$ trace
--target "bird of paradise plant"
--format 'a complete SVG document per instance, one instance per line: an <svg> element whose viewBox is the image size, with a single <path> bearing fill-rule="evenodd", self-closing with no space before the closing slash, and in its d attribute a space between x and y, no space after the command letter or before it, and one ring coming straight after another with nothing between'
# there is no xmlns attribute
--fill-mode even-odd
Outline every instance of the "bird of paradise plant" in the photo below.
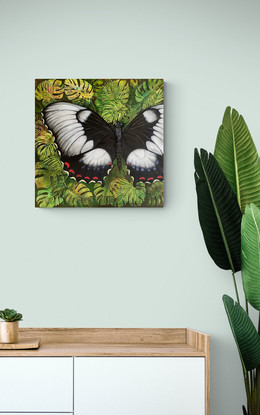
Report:
<svg viewBox="0 0 260 415"><path fill-rule="evenodd" d="M245 121L241 115L234 109L227 107L217 137L214 155L203 149L199 151L195 149L194 161L199 220L208 252L216 264L222 269L231 270L234 286L236 301L227 295L223 295L223 301L229 322L236 344L241 362L247 400L247 404L242 407L243 415L260 415L260 313L258 329L256 328L249 315L250 311L248 304L260 312L260 160L254 143ZM237 274L241 270L244 294L245 299L242 306L236 282Z"/></svg>

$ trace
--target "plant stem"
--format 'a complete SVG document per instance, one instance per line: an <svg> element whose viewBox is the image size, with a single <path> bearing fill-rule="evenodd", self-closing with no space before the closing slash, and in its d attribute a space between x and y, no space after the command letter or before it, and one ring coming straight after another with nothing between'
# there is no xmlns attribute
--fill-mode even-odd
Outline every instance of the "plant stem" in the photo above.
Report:
<svg viewBox="0 0 260 415"><path fill-rule="evenodd" d="M253 376L253 370L251 370L249 371L250 387L250 392L251 400L252 408L254 408L253 392L254 391Z"/></svg>
<svg viewBox="0 0 260 415"><path fill-rule="evenodd" d="M259 365L256 369L256 415L260 415L260 367ZM259 312L258 327L258 332L260 335L260 314Z"/></svg>
<svg viewBox="0 0 260 415"><path fill-rule="evenodd" d="M232 273L234 285L236 294L236 296L238 304L240 304L239 296L236 282L234 271L232 269Z"/></svg>
<svg viewBox="0 0 260 415"><path fill-rule="evenodd" d="M256 404L256 415L259 415L260 413L260 367L258 366L256 370L256 400L255 398Z"/></svg>
<svg viewBox="0 0 260 415"><path fill-rule="evenodd" d="M246 392L247 398L248 415L254 415L252 411L252 406L250 390L249 379L248 373L245 370L244 375L244 379Z"/></svg>

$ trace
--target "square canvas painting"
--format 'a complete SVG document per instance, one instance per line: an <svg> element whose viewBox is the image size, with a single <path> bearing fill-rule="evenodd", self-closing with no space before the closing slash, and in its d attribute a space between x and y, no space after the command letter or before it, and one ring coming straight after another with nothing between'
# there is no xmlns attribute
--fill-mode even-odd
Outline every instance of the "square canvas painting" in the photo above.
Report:
<svg viewBox="0 0 260 415"><path fill-rule="evenodd" d="M164 136L163 79L37 79L35 84L35 207L162 207L164 198L163 164L164 146Z"/></svg>

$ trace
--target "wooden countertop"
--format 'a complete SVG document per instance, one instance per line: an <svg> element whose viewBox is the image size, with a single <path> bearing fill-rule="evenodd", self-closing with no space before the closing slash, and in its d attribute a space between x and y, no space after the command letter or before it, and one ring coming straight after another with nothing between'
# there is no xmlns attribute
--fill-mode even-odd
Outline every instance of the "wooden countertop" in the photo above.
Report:
<svg viewBox="0 0 260 415"><path fill-rule="evenodd" d="M149 344L129 344L125 345L117 344L104 344L70 343L42 343L38 349L18 350L0 350L0 356L58 356L127 356L178 356L205 357L206 353L186 344L172 345L157 344L157 346Z"/></svg>
<svg viewBox="0 0 260 415"><path fill-rule="evenodd" d="M0 356L71 356L158 356L174 356L205 357L209 356L209 352L210 336L191 329L131 329L105 329L101 328L95 329L75 328L23 328L19 330L19 339L25 340L32 338L41 338L41 343L39 349L19 350L0 350Z"/></svg>

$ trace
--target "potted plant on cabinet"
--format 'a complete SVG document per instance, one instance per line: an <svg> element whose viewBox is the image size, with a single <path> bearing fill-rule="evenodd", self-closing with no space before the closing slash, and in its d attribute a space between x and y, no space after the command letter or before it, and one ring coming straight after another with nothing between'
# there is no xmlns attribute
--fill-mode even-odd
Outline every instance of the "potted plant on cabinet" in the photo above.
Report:
<svg viewBox="0 0 260 415"><path fill-rule="evenodd" d="M218 132L214 154L208 154L206 150L201 149L200 153L195 148L195 179L197 195L199 219L207 249L214 262L222 269L231 270L235 291L236 301L226 295L222 297L231 328L238 350L242 368L248 405L242 407L243 415L260 415L260 160L255 146L247 126L242 116L235 110L228 107L225 112L222 124ZM242 270L242 278L244 293L244 308L238 292L235 273ZM259 313L259 322L257 329L248 314L254 312L253 308ZM249 303L253 309L249 309Z"/></svg>
<svg viewBox="0 0 260 415"><path fill-rule="evenodd" d="M0 318L5 321L0 322L0 342L3 343L16 343L18 342L18 338L19 322L22 318L22 314L16 312L18 311L14 310L5 308L7 309L1 310L0 311Z"/></svg>

